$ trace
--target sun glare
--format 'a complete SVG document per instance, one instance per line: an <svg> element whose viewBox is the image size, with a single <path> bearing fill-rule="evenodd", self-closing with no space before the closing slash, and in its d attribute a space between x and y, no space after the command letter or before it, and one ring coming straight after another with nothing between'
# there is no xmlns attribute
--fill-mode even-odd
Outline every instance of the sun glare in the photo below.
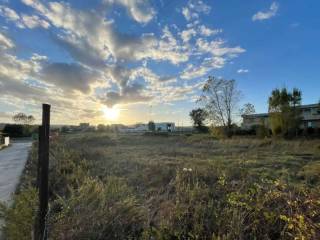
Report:
<svg viewBox="0 0 320 240"><path fill-rule="evenodd" d="M120 110L114 107L110 108L105 106L105 107L102 108L102 110L104 114L104 116L107 120L114 121L118 119L120 112Z"/></svg>

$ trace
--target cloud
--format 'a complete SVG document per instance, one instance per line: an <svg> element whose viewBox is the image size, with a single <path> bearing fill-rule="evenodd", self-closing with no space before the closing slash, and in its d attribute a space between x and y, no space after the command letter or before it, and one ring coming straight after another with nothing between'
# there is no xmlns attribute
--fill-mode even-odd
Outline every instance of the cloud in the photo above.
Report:
<svg viewBox="0 0 320 240"><path fill-rule="evenodd" d="M30 16L25 14L22 14L21 16L12 9L11 9L8 7L4 6L0 6L0 15L4 17L9 21L14 22L18 28L28 28L32 29L33 28L42 27L46 29L50 27L50 24L46 21L42 19L38 16L34 15Z"/></svg>
<svg viewBox="0 0 320 240"><path fill-rule="evenodd" d="M107 106L111 107L117 104L139 103L144 102L150 101L153 97L152 96L148 96L143 93L143 85L135 83L135 84L127 86L122 89L120 93L118 92L111 91L106 93L104 97L101 98L102 103L106 104Z"/></svg>
<svg viewBox="0 0 320 240"><path fill-rule="evenodd" d="M113 5L117 4L122 6L126 8L129 15L136 21L140 23L147 23L152 20L155 15L155 11L154 10L148 3L148 1L144 0L104 0L104 2L108 5Z"/></svg>
<svg viewBox="0 0 320 240"><path fill-rule="evenodd" d="M5 94L0 95L1 102L7 98L18 107L26 102L34 105L44 102L54 103L54 118L77 122L80 116L90 120L103 103L112 106L116 104L123 104L150 103L154 104L163 103L170 104L175 101L191 99L199 89L202 77L208 74L214 69L222 68L228 61L246 51L239 46L229 46L226 41L215 37L223 30L210 28L201 23L201 14L209 14L211 8L202 1L196 0L188 1L183 11L188 21L185 29L166 22L157 24L155 29L144 25L155 19L156 13L147 0L105 0L103 5L99 5L99 9L78 8L65 1L21 0L33 10L27 15L22 12L16 13L17 17L10 17L18 27L31 28L39 27L49 32L54 43L69 55L68 62L54 62L48 57L35 54L29 57L20 58L13 55L11 49L16 45L4 34L0 34L0 48L4 57L0 59L1 87ZM111 19L110 9L116 5L125 9L132 20L142 24L134 24L135 28L140 29L129 33L115 22L118 18ZM167 73L160 73L164 69L168 69ZM65 108L72 109L66 113Z"/></svg>
<svg viewBox="0 0 320 240"><path fill-rule="evenodd" d="M216 56L217 57L212 57L204 59L204 60L201 64L197 65L189 64L183 71L180 76L182 79L186 79L188 80L197 78L202 77L209 73L211 70L216 69L222 68L225 64L226 60L224 58Z"/></svg>
<svg viewBox="0 0 320 240"><path fill-rule="evenodd" d="M125 60L137 61L147 59L166 61L170 61L175 64L188 60L187 56L183 54L171 32L165 27L163 31L163 37L159 40L152 34L144 34L137 36L118 32L114 27L112 21L106 21L105 17L97 12L93 11L84 11L71 8L70 5L64 3L52 2L47 6L36 0L24 0L24 2L38 10L41 15L46 18L55 27L64 29L65 33L61 34L56 38L58 43L70 53L75 60L90 66L104 65L104 61L115 62Z"/></svg>
<svg viewBox="0 0 320 240"><path fill-rule="evenodd" d="M239 69L238 68L237 73L241 74L242 73L247 73L250 71L247 69Z"/></svg>
<svg viewBox="0 0 320 240"><path fill-rule="evenodd" d="M68 91L72 92L76 90L85 93L89 93L91 89L90 88L90 84L98 80L98 74L95 72L78 64L58 63L52 63L45 66L41 71L40 75L42 80L50 84L53 84L58 87L63 89L63 91Z"/></svg>
<svg viewBox="0 0 320 240"><path fill-rule="evenodd" d="M200 14L209 14L211 10L211 7L200 0L190 0L186 6L182 8L182 13L186 20L189 21L193 19L198 19Z"/></svg>
<svg viewBox="0 0 320 240"><path fill-rule="evenodd" d="M27 27L32 29L33 28L41 27L46 29L50 27L50 24L46 21L35 15L30 16L23 14L21 16L23 24Z"/></svg>
<svg viewBox="0 0 320 240"><path fill-rule="evenodd" d="M197 35L197 33L194 29L190 28L192 29L188 29L183 31L182 30L181 37L183 41L184 42L188 42L192 37Z"/></svg>
<svg viewBox="0 0 320 240"><path fill-rule="evenodd" d="M211 29L203 25L202 24L199 28L200 34L207 37L214 35L215 35L222 32L222 29Z"/></svg>
<svg viewBox="0 0 320 240"><path fill-rule="evenodd" d="M19 15L13 10L5 6L0 6L0 12L1 16L5 17L9 20L12 21L16 21L20 19Z"/></svg>
<svg viewBox="0 0 320 240"><path fill-rule="evenodd" d="M6 50L14 47L15 46L13 42L7 37L2 33L0 31L0 50Z"/></svg>
<svg viewBox="0 0 320 240"><path fill-rule="evenodd" d="M246 51L242 48L240 46L234 47L225 47L225 41L224 41L220 39L219 40L207 41L203 39L199 38L196 43L196 44L201 52L205 52L210 53L214 56L219 57L224 57L233 58Z"/></svg>
<svg viewBox="0 0 320 240"><path fill-rule="evenodd" d="M260 11L253 15L252 20L255 21L261 21L269 19L273 17L277 14L279 8L279 4L277 2L273 2L270 7L268 11L264 12Z"/></svg>

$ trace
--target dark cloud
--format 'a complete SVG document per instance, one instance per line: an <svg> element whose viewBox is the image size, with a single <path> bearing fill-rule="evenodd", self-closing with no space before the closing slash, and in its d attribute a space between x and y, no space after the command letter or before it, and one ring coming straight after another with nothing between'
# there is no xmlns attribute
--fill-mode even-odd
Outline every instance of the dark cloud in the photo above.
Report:
<svg viewBox="0 0 320 240"><path fill-rule="evenodd" d="M151 100L152 98L151 96L147 96L143 94L143 85L138 84L134 84L130 86L127 86L124 88L119 92L115 92L113 91L106 93L105 97L102 98L101 101L108 106L111 107L116 104L123 104L132 103L145 102Z"/></svg>
<svg viewBox="0 0 320 240"><path fill-rule="evenodd" d="M77 90L84 93L90 93L90 84L97 80L98 76L97 72L93 71L78 64L70 63L72 64L64 63L52 63L45 66L42 70L40 74L42 80L61 88L64 92Z"/></svg>
<svg viewBox="0 0 320 240"><path fill-rule="evenodd" d="M27 96L36 96L42 92L40 91L39 90L39 89L32 87L26 84L22 81L13 79L8 77L9 76L1 75L0 73L0 95L9 95L17 97L24 98Z"/></svg>
<svg viewBox="0 0 320 240"><path fill-rule="evenodd" d="M61 37L62 36L56 37L54 36L53 38L57 44L68 52L71 56L71 57L77 61L82 63L88 66L96 68L101 68L105 67L105 61L104 56L102 56L100 51L93 47L92 46L85 38L83 38L77 41L74 41L70 39Z"/></svg>

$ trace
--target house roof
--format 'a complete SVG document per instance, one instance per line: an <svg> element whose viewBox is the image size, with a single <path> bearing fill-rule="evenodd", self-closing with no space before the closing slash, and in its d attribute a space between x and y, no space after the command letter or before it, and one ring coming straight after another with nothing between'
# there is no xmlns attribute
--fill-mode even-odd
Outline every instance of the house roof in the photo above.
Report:
<svg viewBox="0 0 320 240"><path fill-rule="evenodd" d="M262 117L267 117L270 115L267 113L261 113L257 114L250 114L244 115L246 114L242 115L243 119L245 117L253 118Z"/></svg>
<svg viewBox="0 0 320 240"><path fill-rule="evenodd" d="M308 105L302 105L298 107L300 108L315 108L320 107L320 104L306 104Z"/></svg>

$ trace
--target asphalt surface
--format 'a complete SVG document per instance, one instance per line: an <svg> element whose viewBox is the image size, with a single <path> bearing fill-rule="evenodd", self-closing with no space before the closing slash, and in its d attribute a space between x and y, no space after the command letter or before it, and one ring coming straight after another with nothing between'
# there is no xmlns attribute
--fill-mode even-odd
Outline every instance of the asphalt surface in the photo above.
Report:
<svg viewBox="0 0 320 240"><path fill-rule="evenodd" d="M13 192L14 192L17 185L19 181L20 176L24 168L32 142L30 141L14 141L12 145L0 151L0 201L6 201L6 202L10 201Z"/></svg>

